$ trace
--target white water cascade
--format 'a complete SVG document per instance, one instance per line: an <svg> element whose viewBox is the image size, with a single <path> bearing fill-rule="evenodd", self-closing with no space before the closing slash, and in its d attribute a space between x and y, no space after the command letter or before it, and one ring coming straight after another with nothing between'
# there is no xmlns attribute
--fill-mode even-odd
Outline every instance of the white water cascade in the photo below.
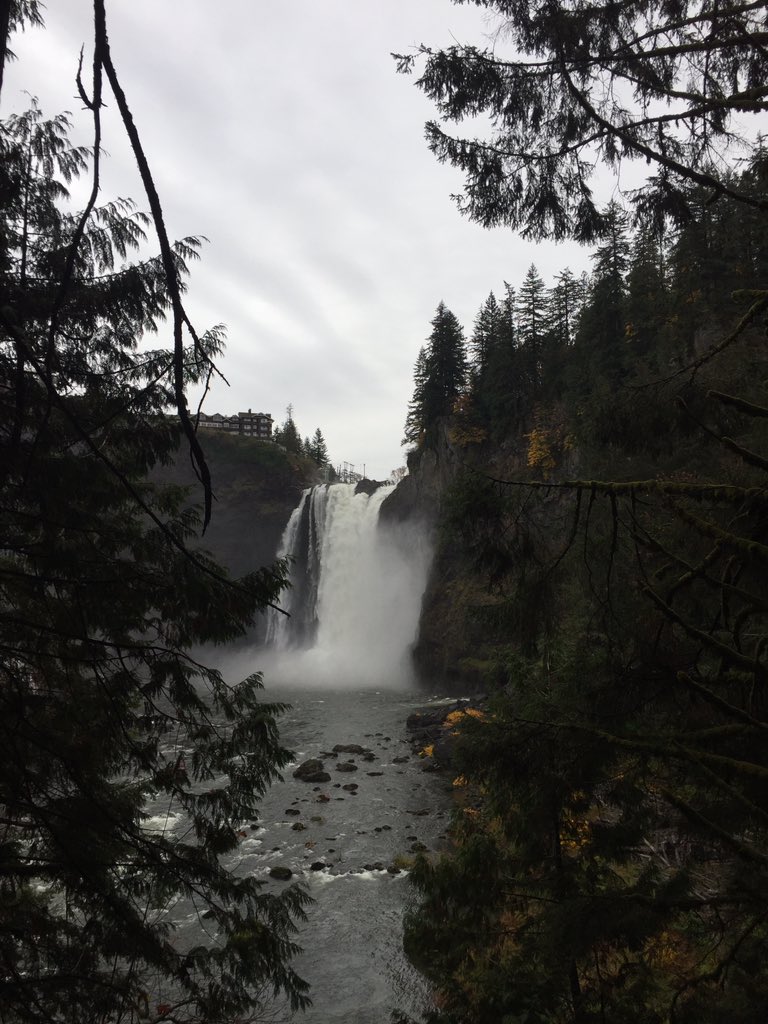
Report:
<svg viewBox="0 0 768 1024"><path fill-rule="evenodd" d="M416 638L421 602L431 558L430 546L421 531L407 526L379 524L379 509L394 487L380 487L371 495L355 492L355 484L321 485L305 491L284 532L280 554L291 559L290 590L283 593L282 612L271 611L268 626L268 643L274 653L274 664L268 668L268 677L283 681L352 685L380 685L411 681L410 650Z"/></svg>

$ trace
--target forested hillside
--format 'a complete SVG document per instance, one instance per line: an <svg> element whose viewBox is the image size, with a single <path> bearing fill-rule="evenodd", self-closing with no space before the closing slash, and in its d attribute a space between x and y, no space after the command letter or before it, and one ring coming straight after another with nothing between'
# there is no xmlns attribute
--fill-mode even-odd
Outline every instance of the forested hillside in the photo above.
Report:
<svg viewBox="0 0 768 1024"><path fill-rule="evenodd" d="M765 562L768 552L768 410L765 323L768 252L766 150L757 136L740 162L716 161L711 145L726 121L701 119L701 110L763 97L755 78L759 29L744 8L721 23L707 5L591 7L486 3L505 17L504 30L526 56L504 63L498 53L459 46L435 54L424 47L422 86L448 122L483 112L494 114L492 140L454 139L442 124L427 126L431 147L467 173L462 210L488 226L504 222L535 236L577 236L591 245L592 272L578 279L565 268L548 284L533 265L523 280L489 295L466 334L442 298L418 361L406 425L413 495L424 472L441 507L441 543L425 605L418 657L423 669L471 682L490 693L487 711L458 729L454 761L458 806L452 854L416 867L420 904L407 922L406 950L437 988L433 1023L757 1022L768 1013L768 858ZM575 155L597 140L602 160L643 155L659 172L625 202L594 203ZM632 81L636 103L623 109L616 93L603 84ZM650 102L663 97L675 118Z"/></svg>

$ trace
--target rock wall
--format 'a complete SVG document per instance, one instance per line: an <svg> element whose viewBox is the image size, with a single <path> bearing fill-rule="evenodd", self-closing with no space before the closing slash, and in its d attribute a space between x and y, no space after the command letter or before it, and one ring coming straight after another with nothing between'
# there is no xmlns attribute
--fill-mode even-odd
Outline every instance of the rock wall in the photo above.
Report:
<svg viewBox="0 0 768 1024"><path fill-rule="evenodd" d="M496 600L489 594L486 575L475 566L456 533L445 525L446 506L452 490L463 474L477 473L499 479L516 477L526 465L526 446L522 436L496 445L489 442L460 446L453 442L450 419L441 423L434 447L409 454L409 474L382 505L381 518L396 524L412 522L422 525L432 533L435 555L422 602L418 639L413 654L416 670L425 682L438 684L444 691L462 693L486 689L492 669L487 654L492 641L484 618L476 613Z"/></svg>
<svg viewBox="0 0 768 1024"><path fill-rule="evenodd" d="M238 577L270 563L275 559L286 524L304 489L318 481L319 469L313 461L287 452L277 445L241 435L204 433L201 438L212 475L214 498L211 523L205 535L195 546L210 551L229 571L233 577ZM183 443L172 465L160 468L152 475L160 482L188 487L190 505L202 502L201 487L191 467L187 451ZM260 640L264 624L258 624L248 641Z"/></svg>

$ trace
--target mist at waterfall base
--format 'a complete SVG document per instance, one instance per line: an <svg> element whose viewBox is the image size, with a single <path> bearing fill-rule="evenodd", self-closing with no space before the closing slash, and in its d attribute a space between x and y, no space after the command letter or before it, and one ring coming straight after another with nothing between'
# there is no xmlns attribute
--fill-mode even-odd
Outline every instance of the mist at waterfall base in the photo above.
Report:
<svg viewBox="0 0 768 1024"><path fill-rule="evenodd" d="M411 653L417 634L421 602L432 555L431 546L424 530L415 525L381 523L378 515L393 486L381 486L373 494L355 493L355 484L335 484L314 487L305 491L286 528L279 554L290 559L290 588L283 593L280 611L269 611L266 648L258 654L266 680L281 685L316 685L324 687L367 687L408 688L414 684Z"/></svg>

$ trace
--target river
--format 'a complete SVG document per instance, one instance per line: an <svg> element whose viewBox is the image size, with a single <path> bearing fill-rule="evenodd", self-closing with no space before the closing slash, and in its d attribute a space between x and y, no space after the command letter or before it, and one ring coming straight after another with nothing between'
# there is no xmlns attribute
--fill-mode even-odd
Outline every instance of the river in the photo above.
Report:
<svg viewBox="0 0 768 1024"><path fill-rule="evenodd" d="M418 842L433 851L444 847L450 812L450 779L441 774L423 772L425 763L414 754L405 733L405 720L412 711L426 704L424 694L381 690L339 691L298 690L267 695L290 700L292 708L282 720L282 739L295 753L296 763L331 750L335 744L360 744L375 754L373 762L346 753L324 761L333 781L317 787L294 779L289 768L282 783L274 785L263 804L259 833L244 841L240 868L266 878L272 864L287 865L303 880L315 901L298 940L304 949L296 968L312 985L313 1008L299 1017L308 1024L388 1024L395 1008L417 1016L428 996L422 981L403 959L401 918L412 896L406 871L393 875L386 870L398 856L412 857L411 847ZM355 761L359 770L343 774L333 768L336 761ZM323 871L311 871L311 863L325 862ZM355 792L342 787L357 784Z"/></svg>
<svg viewBox="0 0 768 1024"><path fill-rule="evenodd" d="M412 749L404 725L409 714L438 700L416 690L306 688L281 686L264 690L264 700L288 702L292 707L280 718L281 740L294 754L293 760L262 800L258 819L247 825L236 856L227 865L238 874L255 876L277 891L286 884L269 877L271 867L288 867L313 898L297 940L304 949L293 965L311 986L312 1008L293 1017L286 1007L273 1007L266 1019L276 1022L302 1021L306 1024L390 1024L394 1010L419 1018L430 997L424 983L402 954L402 916L413 897L406 869L394 875L385 869L413 857L415 843L433 852L444 848L451 811L451 778L447 773L424 771L427 762ZM292 772L303 760L321 757L332 781L317 785L295 779ZM200 941L200 924L191 908L179 904L171 916L185 920L179 940L193 944ZM334 758L323 755L337 745L357 744L371 751L373 759L343 752ZM166 829L183 828L183 822L157 807L157 817L147 824ZM357 770L344 772L335 769L339 762L353 762Z"/></svg>

